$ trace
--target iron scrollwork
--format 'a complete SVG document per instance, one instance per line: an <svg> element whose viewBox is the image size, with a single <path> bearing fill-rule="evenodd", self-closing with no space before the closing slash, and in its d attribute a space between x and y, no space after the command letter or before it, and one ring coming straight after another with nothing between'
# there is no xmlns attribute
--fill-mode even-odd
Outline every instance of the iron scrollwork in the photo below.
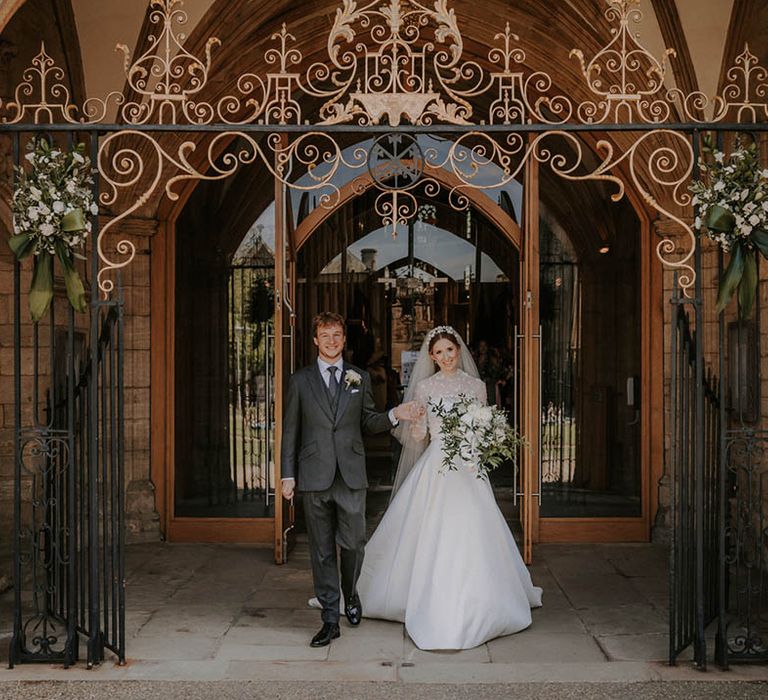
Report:
<svg viewBox="0 0 768 700"><path fill-rule="evenodd" d="M763 431L747 429L726 431L726 482L727 492L725 534L725 563L728 573L728 616L718 642L723 648L718 651L730 662L768 661L768 587L764 584L768 567L768 515L765 510L768 493L766 486L768 475L765 470L766 448L768 444L768 434Z"/></svg>

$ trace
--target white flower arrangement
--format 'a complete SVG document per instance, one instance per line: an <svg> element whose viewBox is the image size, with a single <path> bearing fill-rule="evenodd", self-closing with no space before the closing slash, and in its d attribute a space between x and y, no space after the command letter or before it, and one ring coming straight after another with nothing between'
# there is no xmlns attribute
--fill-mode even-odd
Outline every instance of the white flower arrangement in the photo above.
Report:
<svg viewBox="0 0 768 700"><path fill-rule="evenodd" d="M93 199L90 160L83 155L85 148L81 143L71 152L63 151L42 137L28 143L25 159L30 166L16 168L17 182L13 195L13 219L14 233L9 240L9 246L19 261L32 254L35 260L29 298L30 310L33 320L39 321L47 310L53 297L53 259L58 258L63 268L67 295L73 307L78 311L85 311L87 306L84 288L75 266L75 258L84 259L78 252L82 250L92 227L89 216L98 214L98 208Z"/></svg>
<svg viewBox="0 0 768 700"><path fill-rule="evenodd" d="M699 162L702 179L691 184L690 189L694 194L692 205L700 207L694 222L695 228L704 230L705 234L731 256L729 264L719 284L717 307L718 312L723 310L738 289L739 317L747 318L753 305L757 283L757 251L768 259L768 169L760 169L756 144L738 145L728 158L724 152L712 149L710 142L705 141L702 150L704 155Z"/></svg>
<svg viewBox="0 0 768 700"><path fill-rule="evenodd" d="M348 389L351 387L359 387L362 382L362 376L357 372L353 370L347 370L344 376L345 388Z"/></svg>
<svg viewBox="0 0 768 700"><path fill-rule="evenodd" d="M443 470L455 471L465 469L475 472L478 478L487 478L489 473L505 461L516 460L519 448L525 443L513 428L509 426L505 412L495 406L484 406L478 400L461 394L457 401L447 405L441 400L430 403L431 408L441 420L441 434L443 445Z"/></svg>

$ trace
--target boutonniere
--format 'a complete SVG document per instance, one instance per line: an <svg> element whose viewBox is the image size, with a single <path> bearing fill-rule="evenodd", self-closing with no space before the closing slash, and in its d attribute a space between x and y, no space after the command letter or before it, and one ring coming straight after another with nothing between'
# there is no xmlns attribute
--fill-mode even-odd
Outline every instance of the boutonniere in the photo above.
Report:
<svg viewBox="0 0 768 700"><path fill-rule="evenodd" d="M347 390L351 387L358 387L362 384L362 379L361 375L353 370L347 370L344 377L345 387Z"/></svg>

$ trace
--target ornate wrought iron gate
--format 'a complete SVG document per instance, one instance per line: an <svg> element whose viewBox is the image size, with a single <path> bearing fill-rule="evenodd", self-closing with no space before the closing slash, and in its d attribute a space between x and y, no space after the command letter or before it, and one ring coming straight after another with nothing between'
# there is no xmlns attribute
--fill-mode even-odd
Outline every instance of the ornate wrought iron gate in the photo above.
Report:
<svg viewBox="0 0 768 700"><path fill-rule="evenodd" d="M721 418L718 383L710 374L697 381L698 354L702 341L691 328L690 318L677 291L672 299L675 304L671 337L670 367L671 381L669 406L670 426L670 565L669 661L673 665L682 651L693 645L695 662L704 669L707 659L705 634L707 627L718 614L718 535L722 526L719 507L721 485L719 475L719 454Z"/></svg>
<svg viewBox="0 0 768 700"><path fill-rule="evenodd" d="M723 313L717 315L716 345L709 349L709 367L705 355L705 296L701 287L702 251L699 245L694 252L695 296L685 300L675 279L670 350L669 442L670 532L671 536L670 559L669 662L675 664L680 653L692 645L695 665L704 670L708 663L707 632L714 633L714 660L725 669L732 663L768 662L768 625L764 616L768 605L768 516L766 512L766 487L768 468L764 455L766 432L760 428L761 414L761 293L757 294L752 317L727 323ZM698 154L700 133L695 130L691 135L693 151ZM723 251L718 252L718 280L724 275ZM727 134L718 130L717 143L720 149ZM685 308L692 306L693 318Z"/></svg>
<svg viewBox="0 0 768 700"><path fill-rule="evenodd" d="M96 285L92 288L89 325L82 324L69 303L61 319L55 300L46 319L22 327L21 264L14 262L14 381L15 403L14 429L15 477L14 502L14 618L8 665L29 662L57 662L69 666L80 658L81 639L85 646L88 667L101 662L107 649L115 653L121 663L125 661L125 578L123 336L123 302L118 279L114 293L106 300L100 299ZM18 166L21 135L14 132L14 157ZM92 256L92 279L96 278L99 266ZM21 334L31 330L29 343ZM35 137L48 137L39 130ZM96 154L96 138L91 151ZM98 193L98 177L93 187Z"/></svg>
<svg viewBox="0 0 768 700"><path fill-rule="evenodd" d="M589 61L575 48L588 98L580 103L556 91L556 82L544 72L527 73L525 56L508 24L488 53L489 70L463 56L464 43L453 13L443 1L430 6L416 0L380 0L360 8L346 0L334 20L327 61L298 71L302 56L284 25L265 59L275 69L264 77L244 74L228 95L209 103L202 98L217 38L208 40L205 61L188 53L173 28L186 18L177 0L151 0L150 22L158 26L147 51L132 62L125 47L129 102L118 101L117 124L106 124L110 99L91 99L81 107L70 104L63 73L42 48L11 102L3 105L1 128L13 134L17 164L22 133L87 134L104 191L95 186L101 205L115 205L118 211L92 238L90 324L81 335L71 311L61 334L53 311L46 324L35 324L30 350L22 341L20 266L15 267L15 621L10 662L78 660L78 639L87 638L87 664L99 663L108 648L125 659L124 629L122 319L119 270L132 262L136 248L125 239L106 250L107 233L162 188L171 197L178 181L225 178L242 165L258 163L273 174L280 203L289 189L319 192L321 207L336 207L341 197L334 178L341 169L370 178L379 190L375 209L394 234L416 214L415 186L434 198L441 188L430 172L443 169L449 174L448 199L458 209L468 206L467 188L499 188L540 165L571 181L592 180L614 186L617 199L630 182L649 209L677 224L681 239L664 238L656 249L664 264L681 272L678 285L694 310L696 330L704 327L700 251L690 217L688 186L696 158L698 130L766 130L765 71L754 74L756 59L746 48L722 93L713 99L664 87L669 50L660 61L641 46L628 25L639 17L635 0L615 0L605 14L614 27L612 41ZM766 650L754 630L768 588L763 581L765 517L758 500L763 433L751 428L725 434L723 383L717 400L705 380L703 350L681 315L675 325L675 463L671 465L675 494L670 660L692 642L699 665L705 664L704 629L716 609L720 623L718 661L763 658ZM285 259L292 246L285 221L278 225L274 328L279 339L291 339L294 274ZM358 148L346 156L341 135L398 143L397 155L375 163L376 149ZM623 136L624 151L606 136L591 153L580 137L588 132ZM414 146L416 133L431 133L448 145L422 152ZM277 341L274 365L280 381L291 354ZM539 304L535 284L520 291L532 318ZM30 414L23 381L23 364L33 364ZM524 364L538 368L535 343L528 342ZM537 485L531 470L523 489L532 504ZM280 391L276 392L276 451L279 455ZM310 122L302 113L302 105L321 105ZM277 499L274 527L282 528L283 503ZM718 422L721 448L719 466L713 459ZM368 31L369 37L349 48L348 38ZM283 558L283 529L276 533L276 549ZM528 338L533 341L538 319L529 318ZM163 132L184 133L180 139L165 139ZM49 374L39 371L48 351ZM488 110L475 115L474 98ZM145 184L137 185L146 169L152 171ZM198 138L206 145L193 159Z"/></svg>
<svg viewBox="0 0 768 700"><path fill-rule="evenodd" d="M768 431L762 428L761 326L762 312L762 294L758 292L752 317L745 321L734 321L727 324L721 314L718 325L720 370L724 379L719 391L721 429L717 473L719 483L718 504L719 523L717 556L718 616L715 657L718 664L768 662L768 502L768 460L766 454ZM723 261L720 253L719 269L722 274Z"/></svg>

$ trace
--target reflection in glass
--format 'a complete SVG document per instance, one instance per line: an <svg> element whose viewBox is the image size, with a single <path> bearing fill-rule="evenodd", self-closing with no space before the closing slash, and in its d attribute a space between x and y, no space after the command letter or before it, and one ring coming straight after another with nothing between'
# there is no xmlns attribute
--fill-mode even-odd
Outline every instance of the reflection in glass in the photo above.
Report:
<svg viewBox="0 0 768 700"><path fill-rule="evenodd" d="M176 354L176 455L174 515L178 517L270 517L273 513L274 465L273 452L274 418L271 414L274 380L273 329L274 230L274 205L255 222L229 260L222 256L206 254L189 255L198 246L205 248L204 232L186 218L180 219L176 266L177 285L185 292L177 295Z"/></svg>
<svg viewBox="0 0 768 700"><path fill-rule="evenodd" d="M614 245L596 244L590 247L543 216L540 231L540 298L542 337L541 463L543 487L541 510L542 517L625 517L641 515L639 451L640 447L639 396L640 357L639 268L637 225L630 217Z"/></svg>

